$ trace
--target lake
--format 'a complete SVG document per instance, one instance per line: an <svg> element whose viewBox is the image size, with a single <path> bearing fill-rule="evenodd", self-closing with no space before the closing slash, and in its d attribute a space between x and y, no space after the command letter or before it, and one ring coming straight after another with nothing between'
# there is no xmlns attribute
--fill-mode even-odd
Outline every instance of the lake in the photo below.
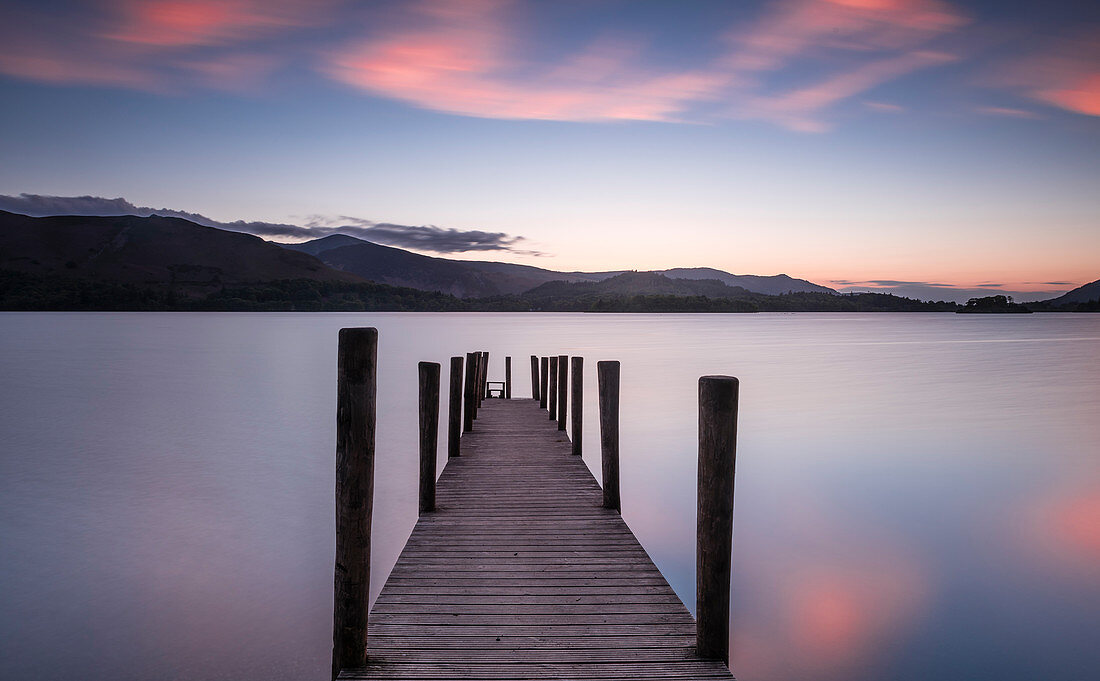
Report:
<svg viewBox="0 0 1100 681"><path fill-rule="evenodd" d="M614 358L622 362L622 488L624 517L684 602L694 609L696 382L700 375L723 373L741 378L732 593L732 670L742 680L1085 679L1100 666L1100 315L810 314L693 315L433 314L1 313L0 323L0 665L7 680L328 679L331 644L337 329L375 325L380 332L378 442L372 588L376 595L417 517L416 362L441 361L469 350L490 350L492 380L502 380L504 355L513 357L514 396L530 397L529 355L578 354L586 359L584 460L600 476L595 361Z"/></svg>

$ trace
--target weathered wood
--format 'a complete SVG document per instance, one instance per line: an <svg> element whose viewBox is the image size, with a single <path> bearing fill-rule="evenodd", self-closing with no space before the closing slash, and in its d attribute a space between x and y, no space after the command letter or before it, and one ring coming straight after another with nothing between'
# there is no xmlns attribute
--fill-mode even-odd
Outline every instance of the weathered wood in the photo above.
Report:
<svg viewBox="0 0 1100 681"><path fill-rule="evenodd" d="M418 367L419 409L419 510L421 514L435 511L437 459L440 377L440 364L432 362L419 362Z"/></svg>
<svg viewBox="0 0 1100 681"><path fill-rule="evenodd" d="M737 408L738 404L738 379L726 376L704 376L699 379L699 422L697 544L697 647L700 657L729 662L729 619Z"/></svg>
<svg viewBox="0 0 1100 681"><path fill-rule="evenodd" d="M512 383L511 376L511 356L505 356L505 382L504 399L511 399L511 387Z"/></svg>
<svg viewBox="0 0 1100 681"><path fill-rule="evenodd" d="M621 679L732 679L723 663L696 656L693 620L619 515L601 507L601 490L580 458L569 456L571 444L531 399L487 400L476 430L461 438L462 456L449 461L437 484L437 511L419 519L371 612L370 657L365 665L342 672L345 679Z"/></svg>
<svg viewBox="0 0 1100 681"><path fill-rule="evenodd" d="M461 420L462 406L463 358L459 356L450 357L448 409L448 458L457 457L460 453Z"/></svg>
<svg viewBox="0 0 1100 681"><path fill-rule="evenodd" d="M549 383L548 374L548 369L549 357L542 357L540 361L540 380L539 405L541 409L546 409L548 405L548 387Z"/></svg>
<svg viewBox="0 0 1100 681"><path fill-rule="evenodd" d="M378 334L376 328L344 328L339 331L338 358L336 459L336 546L334 588L334 624L332 666L333 679L343 668L363 666L367 660L371 522L373 504Z"/></svg>
<svg viewBox="0 0 1100 681"><path fill-rule="evenodd" d="M599 402L603 500L603 507L621 512L619 461L619 409L620 365L619 361L598 361L597 368Z"/></svg>
<svg viewBox="0 0 1100 681"><path fill-rule="evenodd" d="M549 393L548 403L549 421L556 421L557 415L558 389L558 356L549 356L549 383L548 387Z"/></svg>
<svg viewBox="0 0 1100 681"><path fill-rule="evenodd" d="M571 384L571 432L572 454L578 456L582 455L583 413L583 357L571 357L571 364L572 379Z"/></svg>
<svg viewBox="0 0 1100 681"><path fill-rule="evenodd" d="M465 382L464 393L464 405L463 432L471 432L473 429L474 421L476 417L476 397L477 357L478 353L467 352L466 357Z"/></svg>
<svg viewBox="0 0 1100 681"><path fill-rule="evenodd" d="M556 418L558 425L558 430L566 431L566 418L568 398L568 371L569 367L568 363L569 359L567 355L558 355L557 370L558 374L557 383L557 411Z"/></svg>
<svg viewBox="0 0 1100 681"><path fill-rule="evenodd" d="M477 405L479 410L486 395L486 387L488 372L488 352L482 351L478 353L478 370Z"/></svg>
<svg viewBox="0 0 1100 681"><path fill-rule="evenodd" d="M534 355L530 355L531 373L532 399L536 400L540 400L539 383L539 376L538 357Z"/></svg>
<svg viewBox="0 0 1100 681"><path fill-rule="evenodd" d="M484 359L482 373L481 396L483 400L488 397L488 393L489 361L489 352L485 350L482 354Z"/></svg>

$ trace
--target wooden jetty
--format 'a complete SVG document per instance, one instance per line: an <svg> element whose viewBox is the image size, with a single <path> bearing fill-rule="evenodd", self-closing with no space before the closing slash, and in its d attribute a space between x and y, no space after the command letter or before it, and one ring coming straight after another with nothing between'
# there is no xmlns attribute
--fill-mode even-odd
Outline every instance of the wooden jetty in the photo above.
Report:
<svg viewBox="0 0 1100 681"><path fill-rule="evenodd" d="M370 504L373 487L373 423L369 424L370 436L348 446L348 436L338 435L336 600L333 675L341 679L679 679L732 679L728 666L729 543L732 526L733 441L736 413L736 378L706 377L700 381L700 408L726 410L700 419L699 604L700 628L619 515L618 476L618 362L598 362L603 470L610 483L601 489L563 429L567 358L550 359L557 412L548 417L538 378L539 361L532 356L533 395L530 399L485 399L488 353L469 353L476 366L465 370L479 394L461 393L454 377L462 375L461 357L451 359L449 434L458 432L457 400L476 411L476 422L462 433L457 455L451 446L444 473L434 479L440 365L420 363L421 453L420 517L372 610L367 614ZM354 349L345 343L376 343L374 330L341 331L341 397L354 385L373 396L373 369L348 358L376 356L376 349ZM338 428L368 428L356 420L348 404L338 406ZM577 396L583 388L583 363L574 357L572 388ZM573 426L580 423L579 399L574 399ZM511 395L509 371L503 395ZM364 376L345 375L352 366ZM725 478L717 486L708 476Z"/></svg>

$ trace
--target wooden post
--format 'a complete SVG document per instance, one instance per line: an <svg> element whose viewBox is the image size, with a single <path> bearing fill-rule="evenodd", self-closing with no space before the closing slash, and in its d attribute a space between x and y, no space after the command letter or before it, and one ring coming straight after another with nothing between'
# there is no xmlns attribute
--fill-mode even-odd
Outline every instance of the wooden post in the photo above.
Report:
<svg viewBox="0 0 1100 681"><path fill-rule="evenodd" d="M557 356L549 356L549 383L548 387L549 393L548 402L549 420L554 421L556 418L556 409L558 393L557 386L557 366L558 360Z"/></svg>
<svg viewBox="0 0 1100 681"><path fill-rule="evenodd" d="M721 660L729 665L729 616L736 443L736 423L738 400L738 379L726 376L704 376L699 379L699 438L697 544L697 652L701 657Z"/></svg>
<svg viewBox="0 0 1100 681"><path fill-rule="evenodd" d="M475 392L476 372L476 361L477 353L466 353L465 385L464 394L464 407L463 432L471 432L473 429L473 423L476 416L476 396Z"/></svg>
<svg viewBox="0 0 1100 681"><path fill-rule="evenodd" d="M475 420L476 418L476 410L480 409L483 399L483 392L482 373L484 369L484 356L483 352L479 351L475 353L477 365L474 390L475 394Z"/></svg>
<svg viewBox="0 0 1100 681"><path fill-rule="evenodd" d="M450 359L450 376L448 414L448 458L460 456L460 442L462 405L463 359L460 355Z"/></svg>
<svg viewBox="0 0 1100 681"><path fill-rule="evenodd" d="M536 400L540 399L539 384L539 376L538 357L534 355L530 355L532 389L532 399Z"/></svg>
<svg viewBox="0 0 1100 681"><path fill-rule="evenodd" d="M484 400L487 396L487 383L489 367L489 351L484 351L481 353L482 357L482 361L481 382L479 392L479 400Z"/></svg>
<svg viewBox="0 0 1100 681"><path fill-rule="evenodd" d="M557 402L557 414L558 430L562 431L566 430L566 416L568 397L568 356L559 354L557 364L558 377L557 382L558 393Z"/></svg>
<svg viewBox="0 0 1100 681"><path fill-rule="evenodd" d="M620 363L616 361L598 361L597 366L600 422L600 434L602 457L603 507L621 512L621 506L619 476L619 403Z"/></svg>
<svg viewBox="0 0 1100 681"><path fill-rule="evenodd" d="M505 382L504 399L511 399L511 357L506 355L505 362Z"/></svg>
<svg viewBox="0 0 1100 681"><path fill-rule="evenodd" d="M583 390L583 357L571 357L571 364L572 377L571 384L571 420L572 454L580 456L582 452Z"/></svg>
<svg viewBox="0 0 1100 681"><path fill-rule="evenodd" d="M541 409L546 409L548 405L548 367L549 357L542 357L540 361L540 372L539 405Z"/></svg>
<svg viewBox="0 0 1100 681"><path fill-rule="evenodd" d="M377 354L378 334L376 328L344 328L339 331L338 360L336 459L336 542L334 592L334 622L332 668L333 680L343 668L363 667L367 660L367 622L369 606L370 550L375 453Z"/></svg>
<svg viewBox="0 0 1100 681"><path fill-rule="evenodd" d="M437 458L440 376L440 367L438 363L421 361L418 366L419 404L419 457L420 465L419 510L420 514L435 511L435 497Z"/></svg>

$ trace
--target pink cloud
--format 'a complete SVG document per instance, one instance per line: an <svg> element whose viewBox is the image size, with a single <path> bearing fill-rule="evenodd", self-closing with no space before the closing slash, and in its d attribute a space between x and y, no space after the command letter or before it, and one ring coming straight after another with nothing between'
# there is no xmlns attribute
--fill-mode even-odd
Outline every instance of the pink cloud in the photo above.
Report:
<svg viewBox="0 0 1100 681"><path fill-rule="evenodd" d="M814 117L816 113L832 105L867 91L880 84L920 69L952 61L954 56L942 52L928 51L913 51L897 56L861 64L850 70L834 74L813 85L793 90L778 96L752 98L744 107L744 116L752 118L762 118L774 121L796 130L815 132L826 130L828 126Z"/></svg>
<svg viewBox="0 0 1100 681"><path fill-rule="evenodd" d="M1084 115L1100 116L1100 28L1092 28L1070 36L1060 36L1057 41L1052 41L1042 50L1009 62L991 81L991 85L1012 90L1036 101Z"/></svg>
<svg viewBox="0 0 1100 681"><path fill-rule="evenodd" d="M784 92L763 95L749 89L734 105L731 114L744 118L762 119L802 132L822 132L830 127L819 115L825 109L866 92L877 86L918 70L952 61L956 56L929 46L937 39L955 31L969 22L966 16L939 0L793 0L777 4L756 23L733 32L729 37L732 48L724 60L725 67L748 74L782 70L801 60L818 59L825 55L833 55L829 61L842 64L820 78L816 83Z"/></svg>
<svg viewBox="0 0 1100 681"><path fill-rule="evenodd" d="M825 48L861 52L881 50L894 51L910 49L967 24L966 17L948 5L937 0L793 0L775 4L772 10L754 24L731 33L730 40L734 48L725 63L735 70L760 71L775 70L812 51Z"/></svg>
<svg viewBox="0 0 1100 681"><path fill-rule="evenodd" d="M1010 107L988 106L978 106L973 109L978 113L997 116L1031 119L1037 119L1041 117L1036 113L1031 111Z"/></svg>
<svg viewBox="0 0 1100 681"><path fill-rule="evenodd" d="M876 111L887 113L899 113L905 111L905 107L894 103L867 100L862 103L867 108Z"/></svg>
<svg viewBox="0 0 1100 681"><path fill-rule="evenodd" d="M906 73L950 60L951 56L921 46L967 22L962 15L938 0L800 0L780 3L757 22L728 35L726 55L697 68L662 73L644 67L644 43L600 39L583 51L542 68L520 60L520 30L507 19L512 4L506 0L481 0L472 3L453 0L423 0L412 9L411 27L359 41L333 54L325 70L331 77L369 92L435 110L480 117L588 121L624 120L677 121L690 118L692 109L703 102L726 102L732 117L764 119L799 131L821 131L828 127L815 116L820 111ZM759 94L758 73L785 68L825 49L849 54L848 63L814 84L780 94Z"/></svg>
<svg viewBox="0 0 1100 681"><path fill-rule="evenodd" d="M114 9L118 16L117 24L102 35L112 40L162 47L211 45L237 41L280 28L309 25L315 21L314 9L320 6L297 0L124 0L117 3Z"/></svg>
<svg viewBox="0 0 1100 681"><path fill-rule="evenodd" d="M176 92L195 85L228 89L254 86L279 60L273 55L262 55L250 48L250 41L287 29L312 25L323 19L332 2L326 0L311 3L304 0L151 0L115 0L87 4L80 13L58 19L44 10L15 10L8 14L6 25L0 28L0 72L16 77L60 84L90 84L131 88L163 93Z"/></svg>
<svg viewBox="0 0 1100 681"><path fill-rule="evenodd" d="M637 48L612 40L599 41L586 51L541 70L514 58L516 29L504 21L503 11L511 3L495 0L460 2L453 0L430 0L417 4L418 27L376 39L363 40L333 55L326 70L332 77L353 86L429 109L489 118L589 121L606 120L673 120L691 102L711 97L724 78L709 72L650 73L636 66Z"/></svg>

